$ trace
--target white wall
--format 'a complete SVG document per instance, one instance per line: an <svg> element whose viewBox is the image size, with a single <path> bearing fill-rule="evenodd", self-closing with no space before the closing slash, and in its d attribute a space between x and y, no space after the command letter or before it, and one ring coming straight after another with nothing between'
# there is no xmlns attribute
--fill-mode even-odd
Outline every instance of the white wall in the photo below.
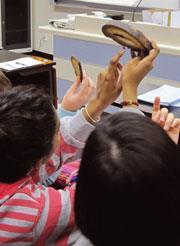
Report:
<svg viewBox="0 0 180 246"><path fill-rule="evenodd" d="M85 13L89 13L94 9L88 9L90 10L85 9L75 8L60 7L54 6L49 4L49 0L32 0L32 20L33 40L33 48L34 50L38 50L46 53L53 54L53 50L52 35L50 34L45 33L39 30L38 27L39 26L47 25L50 18L63 18L69 13L82 13L87 12ZM127 18L131 18L132 14L133 13L126 13L125 16ZM105 11L109 14L115 14L115 11ZM136 13L136 20L139 20L140 17Z"/></svg>
<svg viewBox="0 0 180 246"><path fill-rule="evenodd" d="M50 6L48 0L32 0L32 24L33 44L33 49L35 50L39 50L48 53L52 54L52 39L51 35L46 35L38 30L38 26L43 25L47 25L50 18L60 18L59 15L59 13L56 13L53 8L53 6Z"/></svg>
<svg viewBox="0 0 180 246"><path fill-rule="evenodd" d="M52 18L64 18L67 14L68 13L79 13L83 11L83 10L78 9L74 9L62 7L55 7L49 4L49 0L32 0L32 20L33 40L33 48L34 50L38 50L47 53L52 54L53 52L52 36L49 34L47 34L38 30L38 26L48 25L48 20Z"/></svg>

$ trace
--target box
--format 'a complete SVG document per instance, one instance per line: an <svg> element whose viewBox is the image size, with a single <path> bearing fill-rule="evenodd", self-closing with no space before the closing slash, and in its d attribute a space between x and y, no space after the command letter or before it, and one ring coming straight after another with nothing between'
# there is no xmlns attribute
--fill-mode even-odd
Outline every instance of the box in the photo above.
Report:
<svg viewBox="0 0 180 246"><path fill-rule="evenodd" d="M152 23L164 26L170 26L171 22L171 10L143 10L142 13L143 22Z"/></svg>

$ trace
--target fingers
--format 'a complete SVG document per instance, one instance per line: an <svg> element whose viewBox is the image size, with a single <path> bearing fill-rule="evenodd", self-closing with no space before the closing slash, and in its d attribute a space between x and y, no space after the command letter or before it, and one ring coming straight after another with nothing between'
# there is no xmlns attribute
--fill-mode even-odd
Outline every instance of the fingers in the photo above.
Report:
<svg viewBox="0 0 180 246"><path fill-rule="evenodd" d="M178 128L180 131L180 119L176 118L173 122L171 126L171 127L176 128Z"/></svg>
<svg viewBox="0 0 180 246"><path fill-rule="evenodd" d="M160 110L160 97L156 97L154 101L153 108L153 112L156 112Z"/></svg>
<svg viewBox="0 0 180 246"><path fill-rule="evenodd" d="M158 52L159 54L160 50L156 42L155 41L151 41L151 43L154 50L155 48Z"/></svg>
<svg viewBox="0 0 180 246"><path fill-rule="evenodd" d="M81 96L86 97L87 95L87 97L94 92L95 88L95 85L90 77L86 76L83 80L78 93L80 97Z"/></svg>
<svg viewBox="0 0 180 246"><path fill-rule="evenodd" d="M149 56L147 56L151 62L155 60L155 59L158 55L160 52L160 50L155 41L153 41L151 42L153 49L150 51Z"/></svg>
<svg viewBox="0 0 180 246"><path fill-rule="evenodd" d="M123 65L120 63L118 63L117 66L120 71L122 71Z"/></svg>
<svg viewBox="0 0 180 246"><path fill-rule="evenodd" d="M159 99L158 97L156 102L158 103L155 105L153 105L153 109L152 118L153 121L158 124L162 127L164 127L168 116L168 112L169 113L167 108L162 108L160 111Z"/></svg>
<svg viewBox="0 0 180 246"><path fill-rule="evenodd" d="M160 116L160 120L159 121L161 127L162 125L162 128L165 124L168 116L168 112L169 113L167 108L162 108L160 112L161 112Z"/></svg>
<svg viewBox="0 0 180 246"><path fill-rule="evenodd" d="M117 67L119 67L119 64L118 66L120 58L123 56L124 52L124 50L119 52L114 56L112 57L108 66L108 73L109 77L112 76L115 71L116 71Z"/></svg>
<svg viewBox="0 0 180 246"><path fill-rule="evenodd" d="M77 75L76 80L72 85L71 88L71 92L74 93L77 91L81 83L81 79L79 75L78 77ZM82 83L83 85L83 81L87 76L86 72L84 69L83 71L83 78Z"/></svg>
<svg viewBox="0 0 180 246"><path fill-rule="evenodd" d="M137 65L141 59L140 57L134 57L136 58L132 58L128 63L132 65Z"/></svg>
<svg viewBox="0 0 180 246"><path fill-rule="evenodd" d="M76 80L71 86L69 90L73 93L75 93L81 83L81 80L79 76L78 77L77 75Z"/></svg>
<svg viewBox="0 0 180 246"><path fill-rule="evenodd" d="M153 49L151 50L150 51L148 57L147 55L144 59L143 58L141 62L142 62L145 63L143 62L151 63L151 65L160 52L160 50L156 43L153 41L152 42Z"/></svg>
<svg viewBox="0 0 180 246"><path fill-rule="evenodd" d="M87 76L83 79L80 90L84 90L85 91L88 87L92 87L95 88L95 86L91 78Z"/></svg>
<svg viewBox="0 0 180 246"><path fill-rule="evenodd" d="M174 114L171 113L170 112L167 116L165 123L163 128L164 128L165 131L168 131L172 126L173 122L175 118Z"/></svg>
<svg viewBox="0 0 180 246"><path fill-rule="evenodd" d="M144 58L139 62L139 66L143 66L141 67L146 68L146 70L147 72L151 70L154 66L154 61L155 59L158 55L160 51L155 42L152 42L153 49L151 51L150 49L149 55Z"/></svg>
<svg viewBox="0 0 180 246"><path fill-rule="evenodd" d="M156 97L154 101L152 113L152 118L151 116L152 121L153 121L159 124L160 120L161 113L160 108L160 97Z"/></svg>
<svg viewBox="0 0 180 246"><path fill-rule="evenodd" d="M160 121L161 111L156 111L158 112L153 112L152 115L151 120L152 118L152 121L158 124L160 123Z"/></svg>

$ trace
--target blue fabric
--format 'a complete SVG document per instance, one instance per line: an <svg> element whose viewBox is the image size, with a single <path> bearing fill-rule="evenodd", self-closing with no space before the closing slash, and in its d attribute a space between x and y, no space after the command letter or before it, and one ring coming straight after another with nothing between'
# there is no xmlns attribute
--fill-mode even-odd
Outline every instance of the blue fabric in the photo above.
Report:
<svg viewBox="0 0 180 246"><path fill-rule="evenodd" d="M78 112L76 111L70 111L63 109L61 105L58 105L58 111L57 109L59 117L62 118L68 116L73 116Z"/></svg>

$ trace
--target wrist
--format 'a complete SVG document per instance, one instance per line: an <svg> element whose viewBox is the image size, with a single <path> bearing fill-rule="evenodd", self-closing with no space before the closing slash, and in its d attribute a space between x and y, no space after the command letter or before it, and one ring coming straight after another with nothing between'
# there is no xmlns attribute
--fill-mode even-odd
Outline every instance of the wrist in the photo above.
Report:
<svg viewBox="0 0 180 246"><path fill-rule="evenodd" d="M121 104L123 108L125 107L129 107L138 108L139 104L137 101L128 100L126 101L122 101Z"/></svg>
<svg viewBox="0 0 180 246"><path fill-rule="evenodd" d="M86 118L87 121L93 125L94 125L100 121L100 116L99 116L95 118L94 116L92 117L90 113L89 114L88 110L86 105L83 109L83 113L85 118Z"/></svg>
<svg viewBox="0 0 180 246"><path fill-rule="evenodd" d="M62 109L66 111L75 112L78 110L75 108L73 108L75 107L62 102L61 105Z"/></svg>
<svg viewBox="0 0 180 246"><path fill-rule="evenodd" d="M99 121L100 117L104 110L105 109L101 107L101 104L100 106L98 102L95 98L91 100L86 107L86 110L83 110L84 115L87 121L88 121L93 124L94 124L94 123Z"/></svg>
<svg viewBox="0 0 180 246"><path fill-rule="evenodd" d="M129 101L127 100L137 101L137 88L135 89L131 88L125 89L127 88L123 88L123 101Z"/></svg>
<svg viewBox="0 0 180 246"><path fill-rule="evenodd" d="M58 111L57 109L58 114L60 117L61 118L65 117L66 116L74 116L75 115L77 111L72 111L64 109L64 106L63 108L61 104L58 104Z"/></svg>
<svg viewBox="0 0 180 246"><path fill-rule="evenodd" d="M137 108L139 106L137 98L137 89L128 89L130 88L123 90L123 99L122 106L125 107L132 107Z"/></svg>

